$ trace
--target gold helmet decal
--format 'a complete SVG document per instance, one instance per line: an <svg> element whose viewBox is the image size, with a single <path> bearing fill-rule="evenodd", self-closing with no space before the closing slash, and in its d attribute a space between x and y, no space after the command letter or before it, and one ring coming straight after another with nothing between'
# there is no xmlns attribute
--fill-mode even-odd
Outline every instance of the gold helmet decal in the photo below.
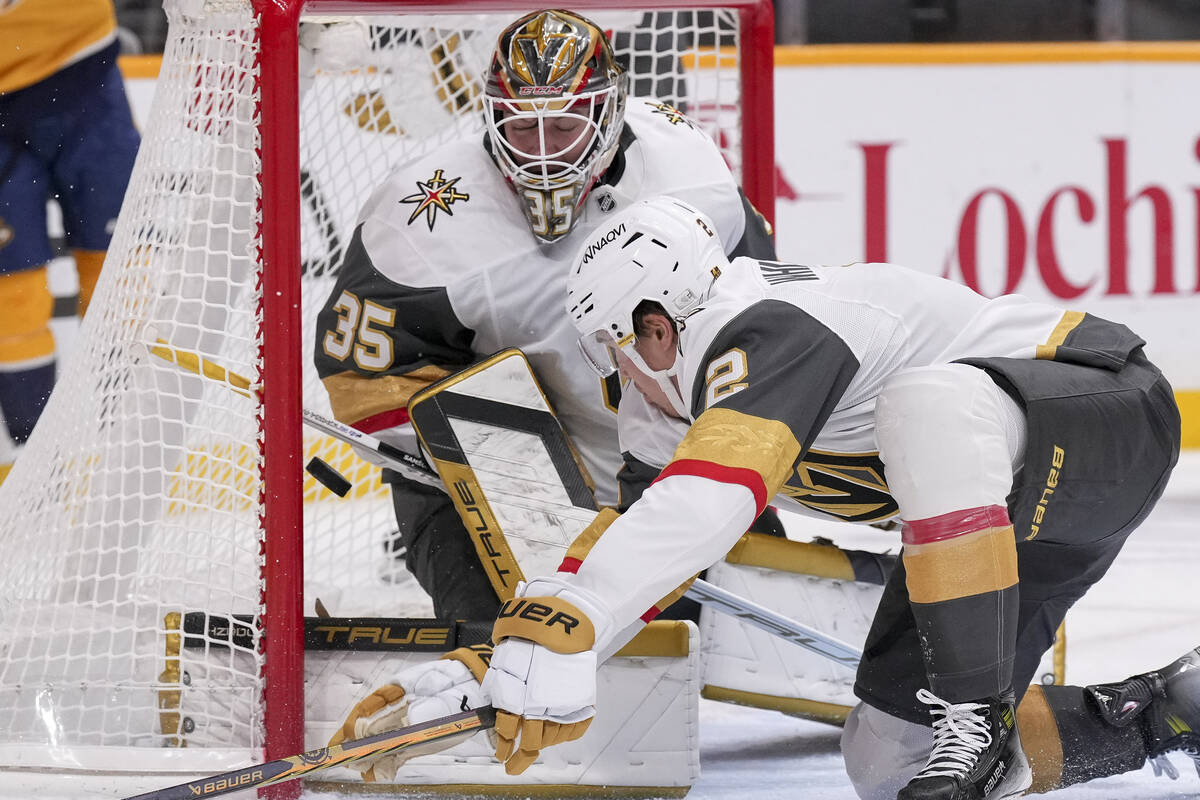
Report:
<svg viewBox="0 0 1200 800"><path fill-rule="evenodd" d="M495 162L521 200L521 207L535 238L550 243L568 234L578 221L590 190L617 154L623 124L628 79L603 31L591 21L565 10L545 10L523 16L501 32L488 73L483 100L488 131L488 148Z"/></svg>
<svg viewBox="0 0 1200 800"><path fill-rule="evenodd" d="M587 20L565 11L542 11L523 17L502 34L497 54L496 75L503 83L509 97L553 96L577 92L594 70L593 57L598 47L607 51L607 62L612 63L611 51L602 32ZM505 61L507 69L501 68Z"/></svg>

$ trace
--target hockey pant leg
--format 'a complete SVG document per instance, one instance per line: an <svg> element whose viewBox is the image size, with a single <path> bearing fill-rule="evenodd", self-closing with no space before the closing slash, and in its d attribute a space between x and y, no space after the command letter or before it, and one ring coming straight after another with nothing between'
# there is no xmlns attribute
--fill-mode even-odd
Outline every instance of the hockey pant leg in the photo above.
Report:
<svg viewBox="0 0 1200 800"><path fill-rule="evenodd" d="M399 529L399 546L405 548L406 566L433 601L436 616L445 619L493 620L499 608L499 601L459 515L448 495L443 491L414 482L388 471L396 519Z"/></svg>

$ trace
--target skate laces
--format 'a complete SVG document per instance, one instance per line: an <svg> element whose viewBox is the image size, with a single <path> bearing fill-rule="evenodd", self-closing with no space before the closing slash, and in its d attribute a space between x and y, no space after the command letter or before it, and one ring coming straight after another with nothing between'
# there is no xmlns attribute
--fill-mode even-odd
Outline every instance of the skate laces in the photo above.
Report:
<svg viewBox="0 0 1200 800"><path fill-rule="evenodd" d="M916 696L918 700L930 706L930 711L934 718L933 723L934 742L930 756L925 766L914 778L939 776L954 777L968 774L976 764L979 756L992 742L990 726L986 713L988 706L980 703L963 703L955 704L944 701L928 690L919 689Z"/></svg>

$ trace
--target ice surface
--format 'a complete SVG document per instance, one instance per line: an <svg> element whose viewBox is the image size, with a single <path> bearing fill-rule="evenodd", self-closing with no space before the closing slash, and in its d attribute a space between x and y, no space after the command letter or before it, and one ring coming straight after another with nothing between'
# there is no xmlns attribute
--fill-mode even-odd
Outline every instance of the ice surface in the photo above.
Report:
<svg viewBox="0 0 1200 800"><path fill-rule="evenodd" d="M1162 501L1144 525L1133 536L1107 576L1069 613L1067 679L1074 684L1117 679L1166 664L1200 642L1200 452L1185 453ZM855 800L844 772L838 746L839 729L771 712L701 701L701 779L687 795L692 800L721 800L748 797L758 800ZM1172 757L1182 776L1176 781L1154 776L1150 768L1069 788L1047 796L1060 800L1170 800L1200 797L1200 779L1184 757ZM845 525L817 529L809 521L794 517L786 520L791 535L804 539L816 533L835 535L842 546L887 546L896 536L867 530L848 536ZM35 792L43 800L122 796L119 778L80 782L68 793ZM26 783L10 775L0 776L0 798L33 797ZM336 800L363 797L305 791L302 800ZM254 792L240 792L227 797L249 800Z"/></svg>

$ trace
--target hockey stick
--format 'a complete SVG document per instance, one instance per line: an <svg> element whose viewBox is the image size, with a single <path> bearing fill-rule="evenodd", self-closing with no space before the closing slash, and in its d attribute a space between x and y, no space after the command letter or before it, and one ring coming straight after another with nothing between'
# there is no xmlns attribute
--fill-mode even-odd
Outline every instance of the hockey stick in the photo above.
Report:
<svg viewBox="0 0 1200 800"><path fill-rule="evenodd" d="M382 733L227 772L130 797L124 800L187 800L220 796L228 793L290 781L332 767L345 765L363 758L380 756L404 750L412 756L443 750L450 741L464 740L479 731L492 728L495 724L495 711L490 705L477 709Z"/></svg>
<svg viewBox="0 0 1200 800"><path fill-rule="evenodd" d="M412 480L444 490L444 485L440 477L425 464L424 460L345 424L322 416L308 409L302 409L303 421L312 428L353 446L373 451L389 463L389 467Z"/></svg>
<svg viewBox="0 0 1200 800"><path fill-rule="evenodd" d="M738 595L701 579L696 579L686 592L685 596L775 636L850 668L857 668L861 657L861 651L844 642L773 611Z"/></svg>
<svg viewBox="0 0 1200 800"><path fill-rule="evenodd" d="M684 595L717 611L733 616L743 622L850 668L857 668L862 652L842 641L700 579L696 579ZM409 478L427 485L445 489L442 478L421 459L349 426L304 409L304 422L315 429L354 446L374 452L392 468ZM160 346L150 348L153 353L192 372L228 384L232 390L249 397L252 386L248 380L193 353L169 347L159 339Z"/></svg>

